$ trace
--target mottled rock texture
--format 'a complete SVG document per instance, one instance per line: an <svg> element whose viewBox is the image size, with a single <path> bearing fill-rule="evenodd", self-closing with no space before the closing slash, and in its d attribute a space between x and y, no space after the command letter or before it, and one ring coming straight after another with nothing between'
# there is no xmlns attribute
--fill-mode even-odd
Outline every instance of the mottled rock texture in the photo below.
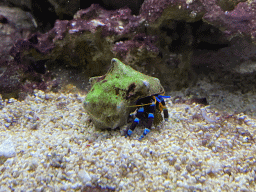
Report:
<svg viewBox="0 0 256 192"><path fill-rule="evenodd" d="M215 5L211 6L209 5L212 5L211 1L205 1L206 3L204 4L206 11L205 15L203 16L203 20L212 25L219 28L228 37L231 38L238 35L245 35L252 38L254 40L255 40L256 34L256 20L255 22L256 14L255 10L256 6L256 2L248 3L250 2L242 2L238 4L237 5L234 9L230 11L226 11L222 10L219 6Z"/></svg>
<svg viewBox="0 0 256 192"><path fill-rule="evenodd" d="M18 41L10 52L17 66L25 66L37 76L41 73L39 81L43 82L45 72L61 68L76 69L81 72L79 76L94 76L106 73L111 58L115 57L130 65L137 70L150 75L158 77L165 88L172 90L181 89L195 84L198 78L210 77L210 81L216 81L226 84L225 79L230 79L230 85L240 78L245 79L254 74L254 70L241 77L238 68L242 62L244 66L255 61L256 47L252 44L255 40L255 2L250 1L244 2L237 1L171 0L144 0L138 15L133 15L129 8L121 8L117 10L106 10L99 5L92 4L89 8L79 10L72 20L56 20L53 28L45 33L36 33ZM246 92L248 88L240 85L234 89L241 88ZM27 81L28 77L24 77L23 82ZM222 81L220 77L226 76Z"/></svg>
<svg viewBox="0 0 256 192"><path fill-rule="evenodd" d="M141 6L144 0L124 0L120 1L108 0L67 0L69 1L63 0L43 0L45 1L39 0L5 0L2 2L0 2L0 5L3 5L13 7L18 7L22 9L31 13L35 18L38 24L38 30L42 32L46 32L54 26L54 22L58 19L63 20L71 20L76 12L81 9L85 9L89 7L93 4L100 4L104 9L111 10L119 9L124 7L128 7L132 12L132 14L138 15Z"/></svg>
<svg viewBox="0 0 256 192"><path fill-rule="evenodd" d="M34 19L30 13L22 11L20 8L11 8L4 6L0 6L0 56L3 60L3 58L8 58L8 54L11 48L15 43L17 39L26 38L27 38L31 31L35 31L36 25L37 25Z"/></svg>

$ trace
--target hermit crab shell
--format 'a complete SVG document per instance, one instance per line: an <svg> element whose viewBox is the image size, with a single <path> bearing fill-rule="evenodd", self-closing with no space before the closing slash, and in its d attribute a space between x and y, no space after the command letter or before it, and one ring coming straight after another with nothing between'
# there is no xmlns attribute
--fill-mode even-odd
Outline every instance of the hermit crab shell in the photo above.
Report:
<svg viewBox="0 0 256 192"><path fill-rule="evenodd" d="M164 93L164 89L161 85L159 79L143 74L135 70L129 66L124 64L120 60L113 58L111 62L111 68L106 75L91 78L90 81L92 85L91 89L88 93L85 99L84 104L84 108L91 118L96 128L104 129L105 128L110 128L114 129L123 125L127 123L127 119L130 113L136 109L135 103L139 99L156 94L160 94Z"/></svg>

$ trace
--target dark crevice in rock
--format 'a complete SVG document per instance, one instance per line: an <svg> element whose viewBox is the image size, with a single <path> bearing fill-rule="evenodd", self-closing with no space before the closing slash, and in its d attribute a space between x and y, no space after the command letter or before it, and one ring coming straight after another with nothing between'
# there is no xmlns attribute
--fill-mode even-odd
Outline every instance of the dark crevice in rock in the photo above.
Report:
<svg viewBox="0 0 256 192"><path fill-rule="evenodd" d="M31 35L33 36L29 38L28 41L32 43L33 44L37 44L38 42L37 34L33 34L35 35Z"/></svg>
<svg viewBox="0 0 256 192"><path fill-rule="evenodd" d="M9 23L8 22L8 19L2 15L0 15L0 23L5 24Z"/></svg>
<svg viewBox="0 0 256 192"><path fill-rule="evenodd" d="M122 41L122 42L127 41L130 39L126 37L121 37L123 38L117 39L118 40L114 41L114 44Z"/></svg>
<svg viewBox="0 0 256 192"><path fill-rule="evenodd" d="M183 51L184 49L189 50L198 50L196 49L205 50L218 50L222 48L227 47L230 45L228 40L223 39L223 35L221 31L215 27L208 24L201 20L196 22L176 21L171 21L173 23L171 27L163 25L160 30L166 32L166 35L170 37L171 41L169 45L168 45L170 53L171 52L173 52L178 53ZM170 23L170 21L169 22L166 23Z"/></svg>
<svg viewBox="0 0 256 192"><path fill-rule="evenodd" d="M145 0L124 0L120 1L112 0L102 0L99 4L104 8L108 10L113 10L122 8L127 7L131 9L133 15L139 15L139 11L141 6L144 1Z"/></svg>
<svg viewBox="0 0 256 192"><path fill-rule="evenodd" d="M227 47L229 46L228 42L227 44L217 44L205 42L200 42L198 43L193 47L196 49L205 50L209 50L216 51L222 48Z"/></svg>
<svg viewBox="0 0 256 192"><path fill-rule="evenodd" d="M38 61L32 62L31 65L32 71L34 70L36 72L41 74L45 74L46 73L46 69L45 62L46 64L47 60L40 60Z"/></svg>
<svg viewBox="0 0 256 192"><path fill-rule="evenodd" d="M133 15L139 15L139 11L142 4L143 4L144 0L125 0L121 1L109 0L95 0L93 1L81 1L80 4L80 9L85 9L89 7L93 4L98 4L102 7L107 10L116 10L118 9L127 7L131 9Z"/></svg>
<svg viewBox="0 0 256 192"><path fill-rule="evenodd" d="M47 1L41 1L33 0L32 3L32 13L36 19L38 23L38 29L42 32L46 32L51 29L54 25L55 22L58 18L54 10L54 7Z"/></svg>

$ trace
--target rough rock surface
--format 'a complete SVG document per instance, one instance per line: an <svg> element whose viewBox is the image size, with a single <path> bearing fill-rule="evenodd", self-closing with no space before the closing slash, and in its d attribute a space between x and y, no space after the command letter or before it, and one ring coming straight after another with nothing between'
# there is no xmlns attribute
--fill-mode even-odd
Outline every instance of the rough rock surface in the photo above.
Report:
<svg viewBox="0 0 256 192"><path fill-rule="evenodd" d="M185 20L189 22L193 22L201 18L204 13L205 9L203 5L202 4L201 0L149 0L145 0L143 4L142 5L140 12L143 17L145 17L148 22L152 22L157 21L160 25L162 21L166 19Z"/></svg>
<svg viewBox="0 0 256 192"><path fill-rule="evenodd" d="M223 2L195 0L163 0L159 1L144 1L138 16L132 15L130 8L123 8L116 10L106 10L98 5L93 5L86 9L77 11L72 20L57 20L53 28L44 34L36 33L25 39L19 40L13 47L10 54L14 59L14 65L21 66L18 78L20 82L28 82L32 85L35 80L23 75L27 68L32 69L32 76L38 76L37 81L42 83L35 88L47 87L48 81L53 81L57 69L73 68L82 72L77 77L102 75L107 72L109 62L113 57L117 57L137 70L150 75L158 77L167 90L178 90L195 85L198 79L206 77L213 81L218 80L222 84L226 84L225 79L230 79L229 85L235 84L233 89L243 88L243 92L247 92L254 81L248 86L249 82L245 79L253 79L254 72L252 71L254 63L256 51L255 45L250 42L254 40L255 17L254 10L255 2L251 1L241 2L237 1L233 2L226 1L227 6L233 7L233 9L224 7ZM251 71L245 75L239 73L241 67L248 66ZM50 79L44 75L43 71L55 71ZM242 87L236 80L242 79ZM219 77L226 76L222 81ZM217 72L212 75L210 71ZM243 43L238 44L236 40Z"/></svg>
<svg viewBox="0 0 256 192"><path fill-rule="evenodd" d="M4 2L8 5L12 5L13 6L22 8L28 10L36 15L38 15L38 13L34 13L37 11L37 8L41 7L41 12L45 11L45 14L49 13L50 11L55 12L57 16L61 19L63 18L63 15L69 15L71 18L80 7L80 0L71 0L67 1L59 0L48 0L43 2L43 3L38 0L33 0L35 1L30 0L26 0L22 1L18 0L7 0ZM48 20L51 19L53 18L48 18ZM50 10L53 8L54 8L54 10ZM40 14L44 14L42 13L40 12Z"/></svg>
<svg viewBox="0 0 256 192"><path fill-rule="evenodd" d="M230 11L226 11L222 10L219 6L215 5L210 1L205 1L204 7L206 8L206 12L204 16L203 15L203 20L209 23L222 30L227 37L232 38L235 36L240 35L245 35L249 37L254 41L255 41L256 35L256 30L255 32L256 24L256 20L255 22L256 14L255 10L256 8L256 2L242 2L238 4L237 5L234 9Z"/></svg>
<svg viewBox="0 0 256 192"><path fill-rule="evenodd" d="M68 0L70 1L62 0L47 0L43 1L39 0L21 0L23 1L17 0L5 0L0 3L2 5L12 7L17 7L22 9L22 10L30 12L35 18L38 24L38 30L42 32L46 32L50 30L54 25L55 20L59 19L62 20L68 19L68 20L72 19L74 14L81 9L85 9L89 7L93 4L100 4L105 9L109 10L113 10L122 8L126 7L130 8L133 14L138 15L143 0L125 0L121 1L103 0L88 0L84 1L76 0ZM44 16L47 15L47 17Z"/></svg>
<svg viewBox="0 0 256 192"><path fill-rule="evenodd" d="M12 8L4 6L0 6L0 55L1 59L9 59L8 55L10 50L19 38L20 39L25 39L36 29L37 25L35 20L31 14L27 12L23 11L19 8Z"/></svg>

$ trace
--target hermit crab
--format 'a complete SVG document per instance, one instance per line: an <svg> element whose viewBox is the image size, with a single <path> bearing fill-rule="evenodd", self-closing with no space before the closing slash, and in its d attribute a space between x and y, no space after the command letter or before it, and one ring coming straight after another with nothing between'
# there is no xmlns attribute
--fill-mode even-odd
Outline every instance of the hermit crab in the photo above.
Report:
<svg viewBox="0 0 256 192"><path fill-rule="evenodd" d="M141 124L146 127L142 135L139 139L140 140L149 132L153 124L157 125L163 120L161 112L163 112L165 121L168 119L168 112L165 106L164 98L168 98L168 96L163 96L164 92L164 89L160 83L159 79L143 74L124 64L120 60L113 58L111 62L111 68L106 75L91 78L90 82L92 86L85 99L84 103L84 107L86 111L91 118L96 128L104 129L105 128L109 128L114 129L122 126L128 123L128 121L132 121L131 125L125 130L125 137L130 136L137 125Z"/></svg>

